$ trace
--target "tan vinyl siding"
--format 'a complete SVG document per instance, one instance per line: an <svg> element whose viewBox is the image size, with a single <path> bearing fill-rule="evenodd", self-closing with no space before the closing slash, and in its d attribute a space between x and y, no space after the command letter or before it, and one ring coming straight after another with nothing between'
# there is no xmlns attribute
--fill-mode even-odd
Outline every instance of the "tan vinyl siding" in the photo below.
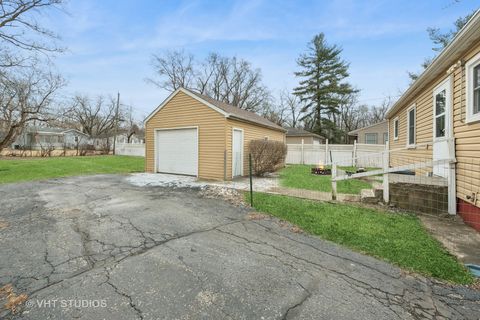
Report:
<svg viewBox="0 0 480 320"><path fill-rule="evenodd" d="M264 139L266 136L270 140L285 142L285 133L281 131L275 130L260 126L240 121L229 119L227 119L226 133L227 163L227 179L232 179L232 132L233 128L243 129L244 133L244 175L248 174L249 167L248 166L249 143L251 140Z"/></svg>
<svg viewBox="0 0 480 320"><path fill-rule="evenodd" d="M456 157L457 161L456 168L456 175L457 197L467 201L466 196L472 196L472 192L480 192L480 122L466 124L466 105L465 70L464 66L457 67L451 75L447 75L447 71L450 66L446 66L443 74L434 81L427 85L422 91L409 101L405 101L401 109L390 116L390 150L405 148L407 141L407 109L416 103L416 144L431 143L433 139L433 89L448 77L451 77L453 90L453 133L455 140ZM391 153L391 166L404 164L407 159L410 164L414 158L416 163L432 157L432 146L424 147ZM480 52L480 44L476 44L472 49L461 58L465 62ZM397 116L399 120L399 139L394 141L394 121Z"/></svg>
<svg viewBox="0 0 480 320"><path fill-rule="evenodd" d="M455 69L454 76L453 96L454 104L454 114L453 118L454 126L454 134L456 142L456 157L457 161L456 172L457 197L464 200L469 201L466 197L471 196L473 192L480 192L480 122L466 124L466 96L465 77L466 73L463 67ZM473 48L464 56L463 61L467 61L480 52L480 44L478 44ZM480 207L480 202L477 201L476 205Z"/></svg>
<svg viewBox="0 0 480 320"><path fill-rule="evenodd" d="M154 152L154 130L164 128L174 128L181 127L198 126L199 156L199 163L198 174L200 178L220 180L224 179L224 161L225 139L225 130L226 120L223 115L180 91L159 111L151 118L147 121L145 137L146 145L146 165L145 170L148 172L154 172L155 168L154 161L155 157Z"/></svg>
<svg viewBox="0 0 480 320"><path fill-rule="evenodd" d="M366 135L367 133L372 134L376 134L377 136L377 144L385 144L384 137L384 133L387 133L388 129L388 123L389 122L385 121L372 126L356 130L357 137L356 135L357 141L358 143L365 144L366 142Z"/></svg>
<svg viewBox="0 0 480 320"><path fill-rule="evenodd" d="M398 111L390 120L389 134L391 138L389 147L391 151L390 166L396 166L425 161L432 158L432 152L431 145L425 146L426 143L431 143L433 136L433 98L432 96L433 88L438 84L436 83L429 85L427 90L423 92L414 100ZM408 125L407 116L408 118L408 111L413 105L415 108L415 126L416 130L415 139L415 148L404 150L394 151L392 150L403 149L407 147ZM399 123L398 139L394 141L394 119L398 117ZM419 174L425 173L422 171L418 171ZM438 83L442 82L439 79Z"/></svg>

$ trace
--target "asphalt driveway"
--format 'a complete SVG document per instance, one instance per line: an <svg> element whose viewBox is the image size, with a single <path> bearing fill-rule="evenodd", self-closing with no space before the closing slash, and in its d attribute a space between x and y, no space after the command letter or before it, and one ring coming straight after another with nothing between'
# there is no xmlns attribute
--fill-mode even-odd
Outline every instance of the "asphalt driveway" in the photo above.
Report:
<svg viewBox="0 0 480 320"><path fill-rule="evenodd" d="M314 237L299 233L289 225L272 218L265 218L254 214L247 208L235 206L223 200L206 198L197 189L176 189L160 187L140 187L129 184L125 176L101 175L16 184L0 185L0 287L11 283L15 296L26 293L28 298L15 313L0 310L0 318L27 319L347 319L408 319L427 318L478 319L480 312L480 293L463 287L452 287L424 278L405 274L398 268Z"/></svg>

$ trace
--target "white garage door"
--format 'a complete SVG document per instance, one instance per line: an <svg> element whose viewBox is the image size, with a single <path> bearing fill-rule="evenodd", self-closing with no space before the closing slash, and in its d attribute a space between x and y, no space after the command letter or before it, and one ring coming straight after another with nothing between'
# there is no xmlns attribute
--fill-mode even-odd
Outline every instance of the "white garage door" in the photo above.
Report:
<svg viewBox="0 0 480 320"><path fill-rule="evenodd" d="M161 130L157 131L156 142L157 164L157 172L191 175L198 176L198 153L197 128L190 128L186 129Z"/></svg>

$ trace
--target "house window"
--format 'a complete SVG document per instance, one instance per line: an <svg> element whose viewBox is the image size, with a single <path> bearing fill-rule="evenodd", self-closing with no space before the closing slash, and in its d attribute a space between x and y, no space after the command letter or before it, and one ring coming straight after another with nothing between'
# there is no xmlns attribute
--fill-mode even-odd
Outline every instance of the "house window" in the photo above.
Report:
<svg viewBox="0 0 480 320"><path fill-rule="evenodd" d="M399 134L399 121L398 117L394 119L394 140L398 140Z"/></svg>
<svg viewBox="0 0 480 320"><path fill-rule="evenodd" d="M383 134L383 142L385 145L388 141L388 133L386 132L384 133Z"/></svg>
<svg viewBox="0 0 480 320"><path fill-rule="evenodd" d="M480 52L472 59L466 63L466 74L467 102L467 122L476 121L480 121Z"/></svg>
<svg viewBox="0 0 480 320"><path fill-rule="evenodd" d="M416 110L415 106L414 106L407 110L407 146L413 146L415 145L416 137L416 132L415 128L416 122L416 113L415 115Z"/></svg>
<svg viewBox="0 0 480 320"><path fill-rule="evenodd" d="M446 100L446 90L444 89L435 95L435 137L438 138L445 137L445 122Z"/></svg>
<svg viewBox="0 0 480 320"><path fill-rule="evenodd" d="M376 133L366 133L365 136L365 143L368 144L377 144L378 142L378 134Z"/></svg>

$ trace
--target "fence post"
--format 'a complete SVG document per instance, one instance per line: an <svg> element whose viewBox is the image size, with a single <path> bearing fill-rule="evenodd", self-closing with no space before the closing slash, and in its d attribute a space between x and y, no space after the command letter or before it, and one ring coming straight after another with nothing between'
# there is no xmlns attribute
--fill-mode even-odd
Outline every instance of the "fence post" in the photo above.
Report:
<svg viewBox="0 0 480 320"><path fill-rule="evenodd" d="M353 152L352 166L356 167L357 165L357 141L355 140L354 139Z"/></svg>
<svg viewBox="0 0 480 320"><path fill-rule="evenodd" d="M302 137L301 144L301 164L304 164L304 140Z"/></svg>
<svg viewBox="0 0 480 320"><path fill-rule="evenodd" d="M337 165L336 163L332 163L332 172L331 176L332 190L332 200L336 200L337 196L337 183L336 179L337 175Z"/></svg>
<svg viewBox="0 0 480 320"><path fill-rule="evenodd" d="M448 184L448 213L451 215L457 215L456 198L456 173L455 152L455 138L449 138L448 141L449 151L448 170L448 174L447 178Z"/></svg>
<svg viewBox="0 0 480 320"><path fill-rule="evenodd" d="M383 198L384 202L388 204L389 202L389 175L387 171L389 167L389 157L390 159L389 152L389 147L388 142L385 147L385 149L383 157L383 172L384 170L383 179Z"/></svg>
<svg viewBox="0 0 480 320"><path fill-rule="evenodd" d="M252 208L253 206L253 190L252 173L252 156L253 155L249 154L249 172L250 190L250 202Z"/></svg>
<svg viewBox="0 0 480 320"><path fill-rule="evenodd" d="M326 139L325 146L325 162L324 162L326 166L328 163L328 156L329 150L327 149L329 149L328 145L329 145L328 139Z"/></svg>

